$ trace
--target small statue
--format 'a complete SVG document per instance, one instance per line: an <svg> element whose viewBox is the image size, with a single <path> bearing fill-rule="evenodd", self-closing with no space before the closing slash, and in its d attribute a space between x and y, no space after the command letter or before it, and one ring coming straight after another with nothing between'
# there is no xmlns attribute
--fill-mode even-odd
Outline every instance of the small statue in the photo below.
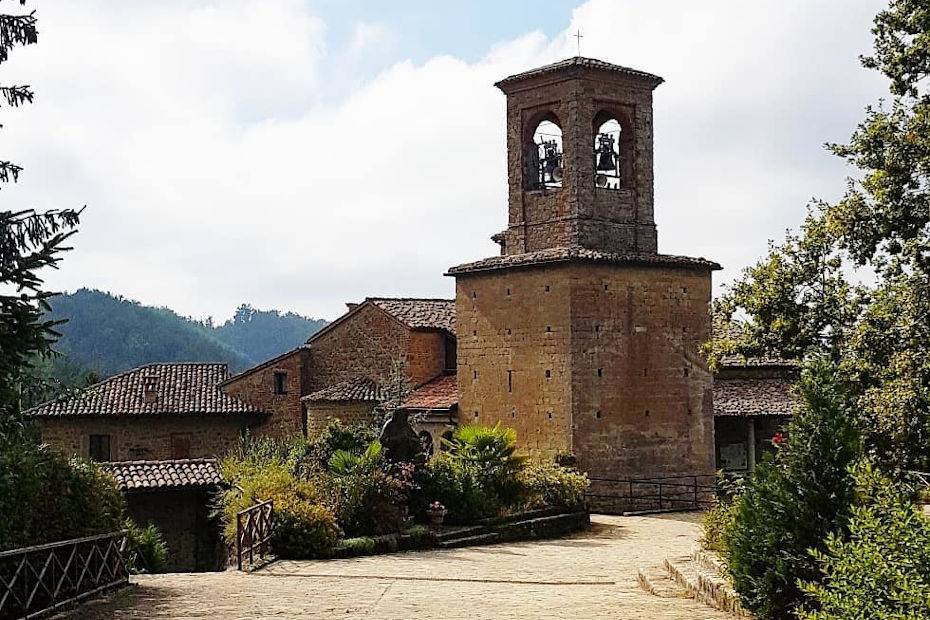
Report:
<svg viewBox="0 0 930 620"><path fill-rule="evenodd" d="M385 423L381 431L380 440L387 460L392 463L415 461L421 451L421 441L412 427L408 418L408 412L404 410L394 410Z"/></svg>

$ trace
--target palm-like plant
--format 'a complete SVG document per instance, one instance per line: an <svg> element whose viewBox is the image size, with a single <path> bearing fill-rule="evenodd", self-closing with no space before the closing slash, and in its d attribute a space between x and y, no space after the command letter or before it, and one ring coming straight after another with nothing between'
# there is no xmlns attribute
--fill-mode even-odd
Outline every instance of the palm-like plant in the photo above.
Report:
<svg viewBox="0 0 930 620"><path fill-rule="evenodd" d="M372 470L376 467L382 454L382 446L379 440L372 441L363 453L358 453L345 450L336 450L333 454L328 463L329 471L336 476L348 476Z"/></svg>
<svg viewBox="0 0 930 620"><path fill-rule="evenodd" d="M478 425L464 425L457 428L451 440L443 439L444 444L449 451L459 459L472 463L486 475L506 477L519 473L524 466L528 457L516 453L516 431L510 428L501 428L499 423L492 428Z"/></svg>

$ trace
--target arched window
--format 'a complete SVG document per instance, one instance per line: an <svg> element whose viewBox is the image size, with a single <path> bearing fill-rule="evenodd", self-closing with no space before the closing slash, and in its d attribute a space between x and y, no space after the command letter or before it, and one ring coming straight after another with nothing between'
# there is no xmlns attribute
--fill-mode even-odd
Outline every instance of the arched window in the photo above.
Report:
<svg viewBox="0 0 930 620"><path fill-rule="evenodd" d="M548 188L557 188L562 186L563 171L562 164L562 132L556 118L550 114L537 124L529 141L526 148L526 165L525 184L527 190L538 190Z"/></svg>
<svg viewBox="0 0 930 620"><path fill-rule="evenodd" d="M610 189L620 189L623 185L621 160L622 128L618 120L608 114L602 112L595 117L594 126L594 141L593 150L595 175L594 182L596 187Z"/></svg>

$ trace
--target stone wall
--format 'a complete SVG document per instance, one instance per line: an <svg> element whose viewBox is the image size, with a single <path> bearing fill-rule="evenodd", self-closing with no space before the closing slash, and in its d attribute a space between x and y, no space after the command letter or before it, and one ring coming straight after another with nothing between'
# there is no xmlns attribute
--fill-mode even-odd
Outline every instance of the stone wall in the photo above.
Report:
<svg viewBox="0 0 930 620"><path fill-rule="evenodd" d="M332 326L311 341L309 362L306 372L308 393L360 376L366 376L378 382L389 378L395 360L405 361L410 332L409 328L379 308L367 304Z"/></svg>
<svg viewBox="0 0 930 620"><path fill-rule="evenodd" d="M615 477L714 472L713 426L711 376L697 350L709 333L710 273L670 267L644 267L576 262L542 267L471 274L457 278L457 305L460 421L492 425L498 422L516 429L521 446L546 459L561 451L574 450L582 469L597 477Z"/></svg>
<svg viewBox="0 0 930 620"><path fill-rule="evenodd" d="M176 458L209 458L224 454L230 447L234 446L244 429L261 421L261 416L218 415L206 416L188 416L184 415L157 416L72 417L45 418L37 420L43 441L64 452L85 457L89 456L89 435L110 435L110 461L145 460L164 460ZM189 447L186 455L176 451L185 444Z"/></svg>
<svg viewBox="0 0 930 620"><path fill-rule="evenodd" d="M571 341L570 286L566 278L568 270L555 268L500 271L457 278L456 304L458 344L459 422L492 426L497 423L516 429L521 447L542 455L571 450Z"/></svg>
<svg viewBox="0 0 930 620"><path fill-rule="evenodd" d="M407 374L412 387L417 387L435 378L445 370L445 352L447 344L447 337L445 333L438 331L410 331L407 343L406 361L407 365Z"/></svg>
<svg viewBox="0 0 930 620"><path fill-rule="evenodd" d="M370 425L373 420L373 409L379 403L366 401L347 401L343 402L318 402L306 404L307 428L309 434L314 434L322 431L330 420L338 420L345 425Z"/></svg>
<svg viewBox="0 0 930 620"><path fill-rule="evenodd" d="M310 353L308 349L299 348L237 376L225 383L222 388L227 393L237 397L271 415L268 419L254 429L254 433L282 438L301 434L303 430L303 410L300 398L305 395L307 382L306 369ZM284 374L284 394L277 394L275 388L275 375Z"/></svg>
<svg viewBox="0 0 930 620"><path fill-rule="evenodd" d="M212 496L213 491L199 490L173 489L126 493L127 507L134 520L141 525L152 523L160 530L168 548L168 571L173 572L209 571L222 570L226 562L219 521L210 516Z"/></svg>
<svg viewBox="0 0 930 620"><path fill-rule="evenodd" d="M711 273L691 269L579 264L571 268L573 378L572 382L574 434L573 445L581 466L595 477L668 475L714 473L714 451L712 377L698 347L710 338L710 319Z"/></svg>
<svg viewBox="0 0 930 620"><path fill-rule="evenodd" d="M657 240L653 212L653 144L652 79L629 75L577 70L543 75L501 88L507 93L507 128L509 196L509 223L505 236L504 253L515 254L560 246L579 245L592 249L617 252L657 252ZM551 120L562 129L564 179L561 187L527 191L525 159L535 128L541 120ZM609 117L615 118L623 128L620 149L622 190L596 188L593 149L598 124Z"/></svg>

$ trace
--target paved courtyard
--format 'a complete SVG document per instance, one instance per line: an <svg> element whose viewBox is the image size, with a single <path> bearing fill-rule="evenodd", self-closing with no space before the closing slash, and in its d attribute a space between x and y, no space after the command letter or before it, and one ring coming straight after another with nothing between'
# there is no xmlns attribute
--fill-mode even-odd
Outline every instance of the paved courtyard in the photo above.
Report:
<svg viewBox="0 0 930 620"><path fill-rule="evenodd" d="M657 516L627 517L593 516L591 529L568 539L515 543L460 549L405 553L329 561L281 561L252 574L237 573L177 574L133 577L134 586L62 616L68 620L218 618L370 618L403 620L420 619L488 619L525 618L587 620L606 618L617 620L642 619L710 620L730 617L687 599L659 599L640 590L636 580L637 567L660 566L664 557L690 552L699 536L698 514L682 513Z"/></svg>

